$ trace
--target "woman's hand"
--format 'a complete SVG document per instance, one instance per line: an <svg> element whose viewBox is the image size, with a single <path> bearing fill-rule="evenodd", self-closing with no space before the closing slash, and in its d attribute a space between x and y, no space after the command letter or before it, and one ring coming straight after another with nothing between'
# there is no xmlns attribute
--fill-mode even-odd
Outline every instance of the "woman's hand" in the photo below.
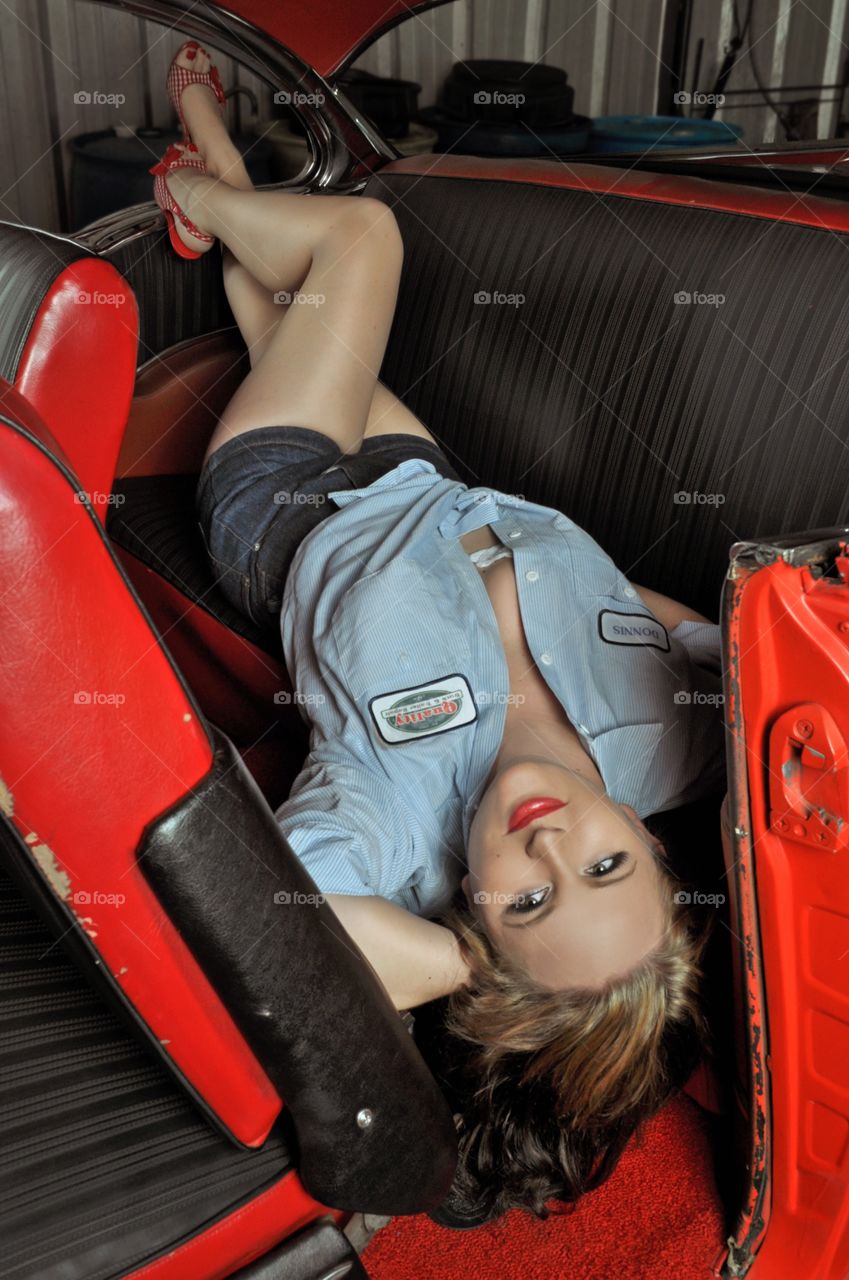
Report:
<svg viewBox="0 0 849 1280"><path fill-rule="evenodd" d="M347 932L368 960L398 1010L408 1009L449 994L466 983L469 971L455 935L447 928L417 916L380 897L330 894L326 900Z"/></svg>

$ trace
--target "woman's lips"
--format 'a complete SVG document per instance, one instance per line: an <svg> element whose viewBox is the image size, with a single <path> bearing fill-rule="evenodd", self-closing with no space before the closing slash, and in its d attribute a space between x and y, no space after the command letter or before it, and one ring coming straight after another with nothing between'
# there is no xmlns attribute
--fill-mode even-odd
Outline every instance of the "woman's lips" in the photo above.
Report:
<svg viewBox="0 0 849 1280"><path fill-rule="evenodd" d="M510 818L508 828L508 834L524 827L535 820L565 806L567 802L558 798L541 796L531 798L523 802L515 809Z"/></svg>

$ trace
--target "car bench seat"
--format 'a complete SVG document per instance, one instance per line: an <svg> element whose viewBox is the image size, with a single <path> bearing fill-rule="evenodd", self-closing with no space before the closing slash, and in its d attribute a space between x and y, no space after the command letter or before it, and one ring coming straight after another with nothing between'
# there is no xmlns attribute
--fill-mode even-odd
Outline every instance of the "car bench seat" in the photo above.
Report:
<svg viewBox="0 0 849 1280"><path fill-rule="evenodd" d="M66 448L18 387L0 378L0 549L5 587L0 596L0 906L0 1113L9 1155L3 1162L2 1275L58 1280L137 1274L180 1277L214 1231L217 1266L241 1264L331 1210L409 1213L438 1203L450 1183L456 1151L452 1117L402 1022L373 973L326 905L314 905L315 886L287 846L265 801L226 737L206 721L111 553L96 504L69 456L77 445L88 485L104 484L113 464L97 454L84 421L56 412ZM27 243L33 280L54 280L55 246L17 227L9 241L20 254ZM45 412L52 410L51 343L67 341L68 310L40 342L36 363ZM26 325L5 328L4 368L21 369L12 349L26 348ZM89 355L101 348L93 320ZM104 334L108 338L115 316L103 311Z"/></svg>
<svg viewBox="0 0 849 1280"><path fill-rule="evenodd" d="M562 509L595 536L632 580L672 596L716 619L729 548L735 540L770 533L840 524L849 512L845 350L849 333L844 284L849 232L825 229L825 201L738 188L705 179L665 179L601 166L447 156L395 160L370 179L362 194L387 201L400 223L406 260L381 377L430 428L468 484L485 484ZM225 664L231 675L230 717L242 707L245 742L269 732L268 695L259 672L281 659L277 636L245 635L245 626L212 603L213 623L196 604L212 585L187 500L191 482L151 477L118 481L124 503L110 513L110 530L159 624L167 627L194 688ZM281 800L280 778L292 781L291 759L272 755L261 777ZM197 264L196 288L210 300L216 261ZM214 656L206 661L194 630L200 618ZM128 255L119 250L112 260L133 274ZM161 457L159 471L180 469Z"/></svg>

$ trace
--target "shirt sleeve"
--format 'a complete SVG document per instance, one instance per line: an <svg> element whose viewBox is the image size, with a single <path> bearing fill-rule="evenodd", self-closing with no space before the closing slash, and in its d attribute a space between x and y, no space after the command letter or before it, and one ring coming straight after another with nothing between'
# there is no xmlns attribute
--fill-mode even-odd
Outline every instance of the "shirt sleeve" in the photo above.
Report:
<svg viewBox="0 0 849 1280"><path fill-rule="evenodd" d="M409 879L413 865L412 837L401 818L397 797L389 781L357 762L332 754L311 752L288 797L274 814L286 838L322 893L394 897Z"/></svg>
<svg viewBox="0 0 849 1280"><path fill-rule="evenodd" d="M717 676L721 675L722 670L721 651L721 627L717 624L685 619L669 632L670 637L682 643L689 653L691 658L696 665Z"/></svg>

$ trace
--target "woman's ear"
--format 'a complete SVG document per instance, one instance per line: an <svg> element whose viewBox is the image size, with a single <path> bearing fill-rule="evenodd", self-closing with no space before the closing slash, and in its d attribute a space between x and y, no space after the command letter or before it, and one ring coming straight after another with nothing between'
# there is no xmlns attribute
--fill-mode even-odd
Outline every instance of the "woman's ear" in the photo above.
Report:
<svg viewBox="0 0 849 1280"><path fill-rule="evenodd" d="M467 903L470 909L473 907L473 903L470 890L470 876L468 873L461 879L461 887Z"/></svg>
<svg viewBox="0 0 849 1280"><path fill-rule="evenodd" d="M639 817L633 807L623 802L620 806L630 820L640 831L648 845L652 848L657 855L663 856L665 852L663 843L649 830L645 824Z"/></svg>

